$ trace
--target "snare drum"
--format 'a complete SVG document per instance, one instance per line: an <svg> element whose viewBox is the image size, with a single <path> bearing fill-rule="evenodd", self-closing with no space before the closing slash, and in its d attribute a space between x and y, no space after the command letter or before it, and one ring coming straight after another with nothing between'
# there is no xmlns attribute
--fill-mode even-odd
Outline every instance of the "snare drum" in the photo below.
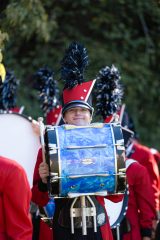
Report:
<svg viewBox="0 0 160 240"><path fill-rule="evenodd" d="M83 194L88 195L101 193L105 191L109 194L113 194L119 192L124 192L125 188L125 164L124 159L125 155L124 142L121 127L118 123L108 124L97 123L86 126L75 126L71 125L53 126L46 126L45 135L45 146L46 158L50 168L50 191L51 195L57 195L61 197L66 197L72 194Z"/></svg>
<svg viewBox="0 0 160 240"><path fill-rule="evenodd" d="M0 155L2 155L8 158L10 158L18 162L25 170L31 187L32 187L33 176L34 168L36 161L38 149L40 148L40 144L39 137L33 130L32 127L31 122L28 118L23 115L15 113L1 113L0 116Z"/></svg>

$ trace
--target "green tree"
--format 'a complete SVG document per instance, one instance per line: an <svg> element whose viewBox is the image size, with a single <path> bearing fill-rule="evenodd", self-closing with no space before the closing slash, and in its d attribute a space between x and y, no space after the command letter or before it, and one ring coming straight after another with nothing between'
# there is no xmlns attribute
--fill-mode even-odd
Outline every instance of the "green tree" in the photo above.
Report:
<svg viewBox="0 0 160 240"><path fill-rule="evenodd" d="M125 99L128 109L134 120L137 129L143 142L148 145L159 148L160 136L160 119L159 110L160 96L159 92L160 86L158 65L160 58L160 33L159 29L160 23L160 9L158 1L128 0L83 0L79 1L65 0L47 0L43 1L37 0L11 0L9 1L2 1L0 18L1 20L1 33L8 33L8 41L4 42L4 36L0 36L0 40L5 46L3 53L6 67L15 71L15 75L21 80L19 91L18 100L18 105L25 105L26 113L36 118L41 113L37 97L37 93L33 88L33 80L32 75L40 67L47 65L54 69L61 88L63 84L60 80L60 60L62 59L65 49L71 41L76 40L84 44L88 50L90 62L86 75L86 79L94 79L100 69L106 65L114 64L119 68L125 88Z"/></svg>

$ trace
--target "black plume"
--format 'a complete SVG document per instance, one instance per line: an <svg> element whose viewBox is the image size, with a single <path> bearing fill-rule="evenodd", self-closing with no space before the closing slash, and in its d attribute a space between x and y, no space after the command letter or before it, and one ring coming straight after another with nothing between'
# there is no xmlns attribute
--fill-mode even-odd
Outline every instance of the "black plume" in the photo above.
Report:
<svg viewBox="0 0 160 240"><path fill-rule="evenodd" d="M39 98L41 106L42 109L45 115L46 116L48 112L49 112L55 107L60 104L59 95L59 91L57 82L54 78L54 72L47 67L43 67L45 68L40 68L34 76L34 77L36 80L35 88L39 91Z"/></svg>
<svg viewBox="0 0 160 240"><path fill-rule="evenodd" d="M15 107L16 105L17 85L18 87L19 83L19 80L17 80L12 72L7 71L6 74L5 80L4 81L0 86L0 109L3 110L9 110Z"/></svg>
<svg viewBox="0 0 160 240"><path fill-rule="evenodd" d="M65 54L65 55L61 62L61 79L63 79L65 83L64 89L67 88L71 89L72 88L75 86L84 82L84 71L86 67L88 64L88 57L86 48L84 48L84 46L78 43L74 42L73 42L66 51Z"/></svg>
<svg viewBox="0 0 160 240"><path fill-rule="evenodd" d="M123 92L121 84L119 82L121 78L118 70L113 64L111 68L107 66L99 71L99 73L96 79L96 97L97 99L96 104L97 114L100 114L103 118L104 119L109 116L115 113L120 109L122 97L123 97Z"/></svg>

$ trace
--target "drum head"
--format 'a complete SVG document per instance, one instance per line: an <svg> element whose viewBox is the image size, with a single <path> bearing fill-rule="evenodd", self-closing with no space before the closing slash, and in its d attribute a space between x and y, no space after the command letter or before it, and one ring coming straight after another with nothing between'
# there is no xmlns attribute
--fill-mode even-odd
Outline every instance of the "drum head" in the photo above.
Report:
<svg viewBox="0 0 160 240"><path fill-rule="evenodd" d="M0 155L4 156L5 157L10 158L18 162L25 170L31 187L32 187L33 175L35 165L37 156L38 150L40 146L39 136L35 134L32 128L31 122L27 118L22 115L17 114L13 113L3 113L5 114L0 114Z"/></svg>

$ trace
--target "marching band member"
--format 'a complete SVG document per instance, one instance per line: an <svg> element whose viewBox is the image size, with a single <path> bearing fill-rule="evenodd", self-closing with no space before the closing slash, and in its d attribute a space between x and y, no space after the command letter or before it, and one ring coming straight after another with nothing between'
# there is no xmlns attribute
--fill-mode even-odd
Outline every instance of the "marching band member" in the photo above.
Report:
<svg viewBox="0 0 160 240"><path fill-rule="evenodd" d="M49 204L50 198L47 198L48 200L45 205L41 204L43 205L37 203L37 207L35 207L34 212L32 215L33 229L33 236L32 240L42 240L45 238L48 240L52 240L53 238L52 229L49 223L46 222L46 220L43 220L43 216L45 216L47 218L45 213L43 209L45 207ZM47 124L52 125L58 125L61 121L61 107L59 104L58 106L54 108L47 114L46 119ZM39 122L33 120L32 123L33 128L36 133L40 136L40 129ZM38 206L39 210L37 208ZM39 190L38 191L39 193Z"/></svg>
<svg viewBox="0 0 160 240"><path fill-rule="evenodd" d="M16 240L32 240L32 226L31 217L29 211L31 196L31 192L28 180L24 169L16 161L0 156L0 182L1 180L0 189L0 239L3 240L13 239ZM0 110L4 111L15 107L15 93L17 84L17 80L15 78L12 73L6 72L4 66L0 66L0 80L2 80L0 83ZM0 62L1 60L1 52L0 54Z"/></svg>
<svg viewBox="0 0 160 240"><path fill-rule="evenodd" d="M159 209L160 201L159 203L160 191L160 181L158 165L156 159L156 157L149 147L148 147L141 143L140 142L136 132L135 129L133 121L129 116L129 115L126 110L123 115L122 121L122 125L128 127L128 129L129 129L135 132L134 137L133 139L132 137L132 142L130 145L130 157L135 160L137 161L147 169L150 179L152 186L153 192L154 194L155 208L158 214Z"/></svg>
<svg viewBox="0 0 160 240"><path fill-rule="evenodd" d="M35 84L35 88L39 91L39 97L40 105L45 117L46 124L49 125L59 125L62 121L62 114L61 116L62 107L60 103L59 94L59 90L57 85L57 81L54 78L54 72L50 69L47 67L43 67L38 70L34 75L34 79L36 80ZM47 237L47 240L51 240L53 239L51 226L50 227L50 223L51 222L47 223L47 217L44 208L47 207L47 204L50 204L50 201L53 201L52 199L48 199L49 201L43 208L39 206L36 206L32 215L33 229L33 240L42 240ZM32 126L35 132L40 136L40 129L39 122L34 120L32 122ZM53 202L51 203L54 204ZM45 221L44 219L45 216Z"/></svg>
<svg viewBox="0 0 160 240"><path fill-rule="evenodd" d="M135 130L134 124L132 120L129 116L127 112L125 110L124 115L122 121L122 125L126 125L130 130L134 130L135 134L128 149L129 149L128 153L130 154L130 158L134 159L135 160L145 167L148 173L150 180L152 188L152 191L154 195L154 207L156 214L155 218L153 219L152 232L152 237L153 239L155 234L159 212L159 207L160 201L159 203L160 193L160 180L158 166L155 158L153 153L151 152L150 148L140 143L138 139L137 134Z"/></svg>
<svg viewBox="0 0 160 240"><path fill-rule="evenodd" d="M0 159L0 178L1 182L0 187L0 239L3 240L13 239L16 240L32 240L32 226L31 219L29 211L30 202L31 198L31 193L30 188L25 171L17 162L1 156Z"/></svg>
<svg viewBox="0 0 160 240"><path fill-rule="evenodd" d="M83 71L88 63L88 58L86 54L86 50L83 46L79 44L73 43L66 52L66 54L62 62L62 79L64 79L66 83L63 92L63 103L62 114L65 124L70 124L78 126L89 125L92 119L93 111L89 97L95 81L83 82ZM80 239L93 240L95 239L100 240L113 240L112 235L107 216L104 206L104 197L94 197L93 195L97 207L101 209L101 218L97 211L97 232L94 232L93 227L87 229L87 236L82 235L81 222L77 220L76 225L80 225L75 230L74 234L71 233L69 212L67 207L69 199L67 198L61 198L55 199L56 208L55 213L53 220L53 225L54 239L57 240L61 239L66 240L82 240ZM47 203L49 199L47 189L47 177L49 176L49 172L48 165L42 161L42 150L40 150L38 154L37 162L35 168L33 184L32 193L33 193L32 200L37 204L43 206Z"/></svg>
<svg viewBox="0 0 160 240"><path fill-rule="evenodd" d="M153 192L147 169L143 166L137 161L135 159L129 150L131 146L131 137L127 142L126 157L126 176L129 187L129 196L128 207L126 217L128 229L121 229L121 239L126 240L150 240L152 232L152 223L156 216L155 211ZM97 113L103 116L104 122L108 123L116 120L115 117L115 111L117 111L117 115L119 115L119 119L122 124L122 126L127 127L123 120L123 115L121 111L123 109L124 114L124 109L119 107L122 105L120 104L121 96L122 92L120 92L119 85L120 76L118 70L113 65L111 68L107 67L102 69L99 74L97 82ZM113 201L118 202L118 197L114 196L109 196L108 198ZM125 138L125 131L124 133L124 140Z"/></svg>

